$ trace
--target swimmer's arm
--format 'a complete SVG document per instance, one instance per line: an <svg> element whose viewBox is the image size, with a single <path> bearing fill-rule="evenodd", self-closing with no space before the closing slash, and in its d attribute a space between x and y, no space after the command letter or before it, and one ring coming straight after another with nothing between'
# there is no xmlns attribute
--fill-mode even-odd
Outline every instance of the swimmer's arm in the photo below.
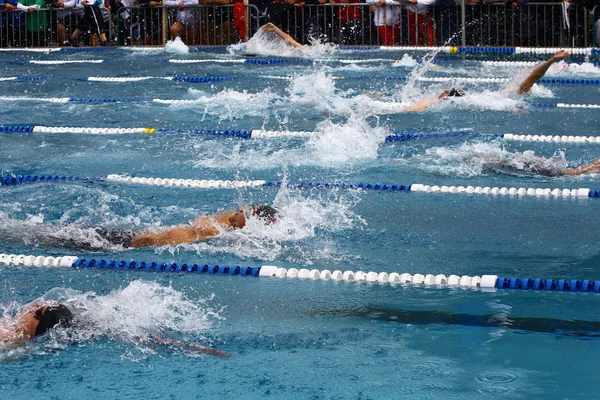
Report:
<svg viewBox="0 0 600 400"><path fill-rule="evenodd" d="M437 103L440 100L437 98L433 98L431 99L427 99L419 101L409 106L402 110L402 112L418 112L423 111L428 108Z"/></svg>
<svg viewBox="0 0 600 400"><path fill-rule="evenodd" d="M143 335L139 338L144 342L153 342L161 344L176 346L185 349L222 358L228 358L232 357L232 354L212 348L204 346L198 345L193 344L189 345L179 341L168 339L164 339L156 335L152 335L149 337Z"/></svg>
<svg viewBox="0 0 600 400"><path fill-rule="evenodd" d="M177 227L157 233L141 233L134 236L132 240L131 247L136 248L155 246L162 246L172 244L191 243L207 239L213 237L218 236L220 232L215 226L207 226L199 227L195 225L191 226Z"/></svg>
<svg viewBox="0 0 600 400"><path fill-rule="evenodd" d="M549 59L536 67L530 74L521 84L519 87L518 93L521 94L529 92L532 87L536 82L538 80L542 78L553 63L568 56L568 52L561 50Z"/></svg>
<svg viewBox="0 0 600 400"><path fill-rule="evenodd" d="M298 48L302 47L303 46L296 41L289 35L281 30L280 28L273 24L269 22L261 27L262 30L275 32L282 40L283 40L289 45L293 47Z"/></svg>
<svg viewBox="0 0 600 400"><path fill-rule="evenodd" d="M600 159L599 159L587 164L586 164L577 168L567 168L565 174L566 175L574 176L600 172Z"/></svg>

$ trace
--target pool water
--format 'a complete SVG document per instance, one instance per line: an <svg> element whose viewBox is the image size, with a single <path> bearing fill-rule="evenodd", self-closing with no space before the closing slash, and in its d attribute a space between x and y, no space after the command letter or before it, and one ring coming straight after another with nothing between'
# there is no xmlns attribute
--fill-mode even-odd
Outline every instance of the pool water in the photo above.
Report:
<svg viewBox="0 0 600 400"><path fill-rule="evenodd" d="M9 318L29 302L41 298L65 301L75 310L82 326L73 331L58 330L24 348L1 352L0 392L2 398L173 398L455 399L507 398L548 399L595 398L598 324L600 299L596 294L522 291L494 291L189 274L1 266L0 307ZM538 85L522 99L507 93L513 83L463 83L467 96L445 101L421 113L390 113L389 103L435 96L453 83L375 79L387 77L523 77L526 68L487 66L481 57L438 54L439 64L418 64L424 52L345 51L322 45L299 53L255 41L246 48L262 59L282 55L315 61L262 65L214 61L244 59L244 49L182 52L180 47L139 51L122 49L66 53L0 52L0 76L47 77L37 81L1 81L2 125L314 131L311 138L240 139L173 131L145 135L37 134L0 134L1 173L104 177L111 174L162 178L412 184L552 188L600 188L597 174L577 177L543 177L525 171L491 168L489 158L518 165L519 156L541 157L552 165L578 166L600 157L598 144L510 142L491 135L497 133L597 136L598 110L539 108L534 103L600 104L598 85ZM285 188L207 189L156 187L96 181L0 187L0 240L2 253L196 263L418 273L584 279L600 279L598 241L593 217L600 209L598 199ZM45 235L87 240L93 226L156 230L242 204L273 204L282 211L280 222L268 227L251 218L247 227L201 243L130 250L104 243L103 251L91 252L47 246ZM211 346L234 354L230 359L215 358L178 348L140 343L139 336L151 334ZM555 63L547 77L599 79L600 69L589 60L573 57L569 61L583 64ZM54 103L10 98L149 98L196 101L188 103ZM439 132L474 128L480 135L388 143L385 136L398 131ZM153 79L137 82L93 82L85 78L96 77L234 77L229 81L198 83ZM94 60L105 63L38 65L29 60ZM198 63L172 63L168 60L214 60ZM515 55L502 60L526 60Z"/></svg>

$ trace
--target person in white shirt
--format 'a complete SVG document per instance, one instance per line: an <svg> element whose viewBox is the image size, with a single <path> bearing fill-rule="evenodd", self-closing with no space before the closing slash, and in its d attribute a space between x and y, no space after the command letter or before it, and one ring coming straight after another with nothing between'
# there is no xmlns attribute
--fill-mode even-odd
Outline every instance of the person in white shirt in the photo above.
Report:
<svg viewBox="0 0 600 400"><path fill-rule="evenodd" d="M170 28L171 36L173 40L178 37L182 36L186 38L185 42L194 42L191 32L188 32L188 29L192 30L197 20L197 10L189 8L187 9L184 7L199 6L199 0L165 0L163 4L167 7L177 7L177 14L174 22Z"/></svg>
<svg viewBox="0 0 600 400"><path fill-rule="evenodd" d="M366 4L371 4L371 10L374 11L374 21L378 34L381 46L393 46L398 42L400 30L400 5L403 2L399 0L366 0Z"/></svg>

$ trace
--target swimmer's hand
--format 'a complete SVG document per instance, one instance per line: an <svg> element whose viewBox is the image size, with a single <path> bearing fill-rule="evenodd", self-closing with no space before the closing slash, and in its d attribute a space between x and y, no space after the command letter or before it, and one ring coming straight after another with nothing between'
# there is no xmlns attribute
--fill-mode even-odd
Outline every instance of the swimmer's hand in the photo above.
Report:
<svg viewBox="0 0 600 400"><path fill-rule="evenodd" d="M192 344L193 345L189 345L179 341L168 339L164 339L158 336L154 335L149 336L141 335L140 340L147 343L155 343L174 346L187 350L222 358L231 358L233 354L216 349L204 346Z"/></svg>
<svg viewBox="0 0 600 400"><path fill-rule="evenodd" d="M273 24L269 22L261 27L262 30L269 32L269 31L273 31L275 30L275 26Z"/></svg>
<svg viewBox="0 0 600 400"><path fill-rule="evenodd" d="M231 358L233 354L216 349L204 346L198 345L188 345L187 348L188 350L199 352L203 354L206 354L221 358Z"/></svg>
<svg viewBox="0 0 600 400"><path fill-rule="evenodd" d="M569 56L569 54L567 51L561 50L556 53L555 54L552 58L552 59L556 61L557 60L565 58Z"/></svg>

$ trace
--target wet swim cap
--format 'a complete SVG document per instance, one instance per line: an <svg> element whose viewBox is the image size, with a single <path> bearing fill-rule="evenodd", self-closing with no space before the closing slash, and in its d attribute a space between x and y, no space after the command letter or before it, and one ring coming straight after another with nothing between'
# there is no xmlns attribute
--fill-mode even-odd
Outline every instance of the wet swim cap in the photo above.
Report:
<svg viewBox="0 0 600 400"><path fill-rule="evenodd" d="M47 330L52 328L58 324L69 325L73 318L72 312L63 304L59 304L58 306L49 306L46 308L41 308L35 312L34 317L39 320L35 333L35 337L41 335L47 332Z"/></svg>
<svg viewBox="0 0 600 400"><path fill-rule="evenodd" d="M449 97L461 97L465 95L465 91L459 88L453 88L448 91L448 92L446 96Z"/></svg>

